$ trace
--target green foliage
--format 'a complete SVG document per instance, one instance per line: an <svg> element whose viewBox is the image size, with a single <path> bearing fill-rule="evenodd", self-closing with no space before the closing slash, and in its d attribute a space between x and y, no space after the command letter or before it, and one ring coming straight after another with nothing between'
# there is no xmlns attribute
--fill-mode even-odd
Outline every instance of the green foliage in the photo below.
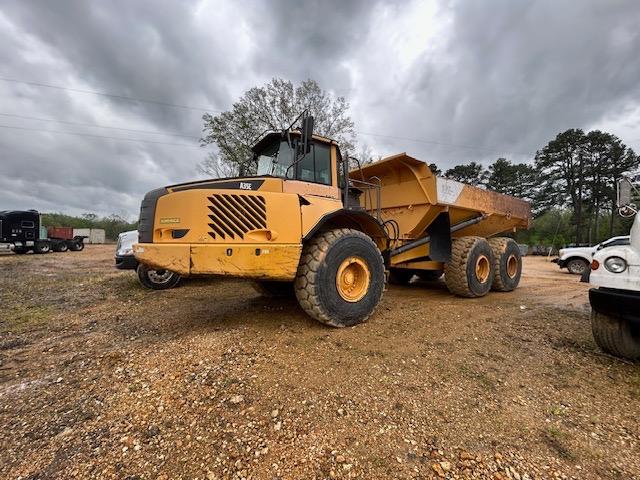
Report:
<svg viewBox="0 0 640 480"><path fill-rule="evenodd" d="M494 191L524 199L530 201L534 200L534 196L536 181L536 171L533 166L526 164L514 164L504 158L498 158L493 164L489 166L485 174L487 188Z"/></svg>
<svg viewBox="0 0 640 480"><path fill-rule="evenodd" d="M105 230L105 237L109 240L116 240L118 235L123 232L137 229L137 222L130 222L126 219L118 215L113 214L106 217L99 217L95 214L91 213L87 213L83 214L79 217L72 216L60 213L42 213L42 224L48 227L96 228Z"/></svg>
<svg viewBox="0 0 640 480"><path fill-rule="evenodd" d="M476 186L484 184L485 178L485 172L481 164L474 161L467 164L458 165L450 169L445 172L445 177L464 183Z"/></svg>
<svg viewBox="0 0 640 480"><path fill-rule="evenodd" d="M640 158L615 135L597 130L586 133L579 129L571 129L560 133L536 154L535 164L515 164L504 158L499 158L485 170L479 163L473 162L453 167L445 172L446 177L501 193L524 199L530 202L535 219L530 231L517 233L517 241L534 245L556 246L572 243L585 243L596 244L612 236L629 234L630 222L618 216L616 210L616 181L624 175L631 176L640 166Z"/></svg>
<svg viewBox="0 0 640 480"><path fill-rule="evenodd" d="M533 219L533 223L530 229L518 231L515 236L517 242L531 245L556 246L561 246L569 244L574 235L574 227L571 222L572 212L566 209L555 209L549 210Z"/></svg>
<svg viewBox="0 0 640 480"><path fill-rule="evenodd" d="M428 165L433 175L439 176L443 173L435 163L431 163Z"/></svg>
<svg viewBox="0 0 640 480"><path fill-rule="evenodd" d="M207 158L199 166L199 172L217 177L225 176L254 174L258 165L252 156L251 147L268 130L281 130L289 127L294 120L306 109L314 116L314 129L315 133L337 140L344 150L352 150L355 143L354 123L348 115L349 105L343 97L334 97L324 90L313 80L306 80L296 87L289 81L275 78L263 86L251 88L233 105L232 109L215 116L208 113L202 116L204 121L202 145L215 143L219 149L219 155Z"/></svg>
<svg viewBox="0 0 640 480"><path fill-rule="evenodd" d="M540 173L540 188L537 194L536 201L539 212L559 206L565 206L571 209L573 213L572 222L575 226L575 240L578 244L588 239L592 242L600 241L605 237L612 236L616 228L615 201L615 182L624 174L628 174L636 170L640 165L640 158L615 135L597 130L586 133L579 129L571 129L559 134L536 154L536 168ZM601 225L607 221L600 213L604 210L608 211L608 232L601 236Z"/></svg>

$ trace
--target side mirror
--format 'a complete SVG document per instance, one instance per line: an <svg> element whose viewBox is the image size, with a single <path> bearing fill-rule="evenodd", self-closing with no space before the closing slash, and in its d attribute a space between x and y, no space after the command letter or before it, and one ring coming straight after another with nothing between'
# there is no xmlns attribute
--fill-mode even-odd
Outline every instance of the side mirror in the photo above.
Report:
<svg viewBox="0 0 640 480"><path fill-rule="evenodd" d="M617 207L619 208L627 206L632 203L632 186L630 181L626 178L622 178L618 180L617 187Z"/></svg>
<svg viewBox="0 0 640 480"><path fill-rule="evenodd" d="M302 155L308 154L311 150L311 144L313 132L314 124L314 116L306 116L302 119L301 138L301 143Z"/></svg>

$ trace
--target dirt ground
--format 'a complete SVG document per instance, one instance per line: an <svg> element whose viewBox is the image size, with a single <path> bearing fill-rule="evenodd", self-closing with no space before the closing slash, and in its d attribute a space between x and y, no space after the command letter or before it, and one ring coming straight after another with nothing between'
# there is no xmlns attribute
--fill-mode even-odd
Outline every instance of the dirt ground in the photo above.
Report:
<svg viewBox="0 0 640 480"><path fill-rule="evenodd" d="M133 273L113 269L113 246L89 246L81 253L0 256L0 479L106 478L135 479L319 478L446 478L541 479L551 478L620 479L640 478L640 366L602 354L591 339L587 286L541 257L526 257L522 286L513 293L492 293L478 300L451 297L442 282L388 288L378 309L366 324L339 330L326 328L306 317L292 300L264 300L245 281L193 279L174 290L159 292L142 290Z"/></svg>

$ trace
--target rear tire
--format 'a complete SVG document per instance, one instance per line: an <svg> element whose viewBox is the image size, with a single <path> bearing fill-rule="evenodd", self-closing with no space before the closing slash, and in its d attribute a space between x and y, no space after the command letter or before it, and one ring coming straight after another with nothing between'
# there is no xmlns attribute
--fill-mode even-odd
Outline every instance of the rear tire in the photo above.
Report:
<svg viewBox="0 0 640 480"><path fill-rule="evenodd" d="M452 242L452 252L451 261L445 264L445 282L451 293L459 296L471 298L484 296L488 293L492 286L494 274L494 262L492 249L485 238L473 236L458 238Z"/></svg>
<svg viewBox="0 0 640 480"><path fill-rule="evenodd" d="M61 242L55 245L54 244L53 251L56 252L66 252L68 249L66 242Z"/></svg>
<svg viewBox="0 0 640 480"><path fill-rule="evenodd" d="M51 247L49 243L47 242L36 242L34 246L34 253L39 254L45 254L50 252L51 251Z"/></svg>
<svg viewBox="0 0 640 480"><path fill-rule="evenodd" d="M169 289L175 287L179 283L181 278L179 274L166 270L157 270L142 264L138 264L137 271L138 279L143 286L150 289L159 290Z"/></svg>
<svg viewBox="0 0 640 480"><path fill-rule="evenodd" d="M385 280L384 275L384 264L380 251L370 237L359 231L347 228L341 228L320 233L304 246L294 285L296 296L300 305L308 315L324 324L335 327L349 327L365 321L371 314L379 302L383 292Z"/></svg>
<svg viewBox="0 0 640 480"><path fill-rule="evenodd" d="M512 238L492 238L487 241L491 247L494 258L494 275L493 279L492 290L497 291L506 292L513 291L519 284L521 278L522 268L522 260L519 246Z"/></svg>
<svg viewBox="0 0 640 480"><path fill-rule="evenodd" d="M82 251L84 248L84 243L82 242L71 242L69 246L69 250L74 251Z"/></svg>
<svg viewBox="0 0 640 480"><path fill-rule="evenodd" d="M592 310L591 318L592 332L596 343L602 350L615 356L625 358L631 360L640 360L640 328L631 324L627 321L614 317L602 314Z"/></svg>
<svg viewBox="0 0 640 480"><path fill-rule="evenodd" d="M261 295L267 298L290 298L295 296L295 294L293 282L271 281L254 281L252 284L253 288Z"/></svg>
<svg viewBox="0 0 640 480"><path fill-rule="evenodd" d="M567 268L569 272L573 274L582 275L589 266L588 262L585 259L575 258L570 260L567 264Z"/></svg>
<svg viewBox="0 0 640 480"><path fill-rule="evenodd" d="M407 285L413 277L415 272L411 269L395 268L390 268L389 273L389 283L393 285Z"/></svg>

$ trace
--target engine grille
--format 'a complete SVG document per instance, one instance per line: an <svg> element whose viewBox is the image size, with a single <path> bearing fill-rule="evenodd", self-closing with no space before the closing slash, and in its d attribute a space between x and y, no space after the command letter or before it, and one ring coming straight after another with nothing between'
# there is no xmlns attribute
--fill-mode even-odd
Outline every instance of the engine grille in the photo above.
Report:
<svg viewBox="0 0 640 480"><path fill-rule="evenodd" d="M256 230L262 229L266 229L266 212L265 201L262 196L256 195L215 194L207 198L209 202L208 208L212 214L207 215L212 222L208 224L211 230L207 233L214 239L244 239L246 233Z"/></svg>

